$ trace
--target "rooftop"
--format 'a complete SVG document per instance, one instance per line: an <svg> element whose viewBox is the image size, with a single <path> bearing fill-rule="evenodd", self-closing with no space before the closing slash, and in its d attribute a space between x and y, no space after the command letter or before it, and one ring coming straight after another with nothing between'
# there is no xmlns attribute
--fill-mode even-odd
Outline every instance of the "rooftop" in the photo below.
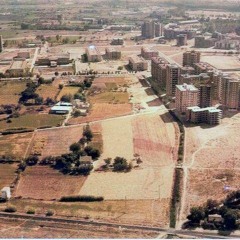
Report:
<svg viewBox="0 0 240 240"><path fill-rule="evenodd" d="M189 85L185 83L182 85L176 85L176 89L177 88L181 91L198 91L198 89L193 85Z"/></svg>

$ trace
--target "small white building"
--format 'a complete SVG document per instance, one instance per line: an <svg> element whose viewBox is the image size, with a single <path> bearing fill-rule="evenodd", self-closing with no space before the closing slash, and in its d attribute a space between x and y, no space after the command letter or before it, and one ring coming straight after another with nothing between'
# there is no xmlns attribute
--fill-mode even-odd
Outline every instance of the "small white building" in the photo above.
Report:
<svg viewBox="0 0 240 240"><path fill-rule="evenodd" d="M1 198L4 199L9 200L11 197L11 191L10 187L4 187L3 189L2 187L1 194Z"/></svg>

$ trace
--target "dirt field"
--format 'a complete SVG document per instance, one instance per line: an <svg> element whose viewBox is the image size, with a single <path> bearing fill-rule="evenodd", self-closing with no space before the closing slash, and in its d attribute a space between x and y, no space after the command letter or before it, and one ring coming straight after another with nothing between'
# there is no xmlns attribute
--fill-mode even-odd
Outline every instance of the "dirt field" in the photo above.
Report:
<svg viewBox="0 0 240 240"><path fill-rule="evenodd" d="M65 88L64 86L57 97L58 102L59 101L63 95L67 95L69 94L73 95L78 92L78 90L81 88L77 87L65 86Z"/></svg>
<svg viewBox="0 0 240 240"><path fill-rule="evenodd" d="M55 115L47 114L27 114L20 116L21 117L11 119L12 122L10 123L5 122L7 121L0 121L0 128L1 132L3 130L17 128L26 128L31 129L48 126L49 127L53 126L57 126L61 124L64 119L64 116Z"/></svg>
<svg viewBox="0 0 240 240"><path fill-rule="evenodd" d="M16 197L21 196L24 198L38 199L47 200L58 199L63 196L72 195L77 195L79 192L86 178L81 176L74 176L64 175L56 170L50 168L45 166L35 166L33 167L29 167L23 172L20 180L17 186L15 194Z"/></svg>
<svg viewBox="0 0 240 240"><path fill-rule="evenodd" d="M71 118L68 122L70 124L76 124L83 123L100 120L119 116L128 115L132 113L132 109L131 104L117 104L99 103L95 103L90 110L88 116L84 117Z"/></svg>
<svg viewBox="0 0 240 240"><path fill-rule="evenodd" d="M240 114L238 113L223 119L221 124L215 127L199 126L195 126L186 128L186 146L185 166L188 167L186 199L184 209L185 216L188 214L190 207L200 205L210 198L217 200L220 200L226 196L229 192L224 191L224 186L230 186L231 190L239 189L240 166L239 149L239 138L238 133L240 129L239 122L240 124Z"/></svg>
<svg viewBox="0 0 240 240"><path fill-rule="evenodd" d="M0 189L4 188L2 187L10 186L14 180L15 176L15 172L17 168L17 164L9 164L5 163L7 164L0 164Z"/></svg>
<svg viewBox="0 0 240 240"><path fill-rule="evenodd" d="M240 63L238 57L233 55L205 55L201 56L201 61L206 62L207 62L216 68L220 70L225 70L240 69Z"/></svg>
<svg viewBox="0 0 240 240"><path fill-rule="evenodd" d="M55 86L48 84L44 84L40 86L39 86L36 91L36 93L40 95L40 97L42 97L45 101L48 97L54 100L59 92L60 91L58 87L56 86Z"/></svg>
<svg viewBox="0 0 240 240"><path fill-rule="evenodd" d="M2 238L64 238L107 238L121 238L125 239L132 238L155 238L158 234L157 232L129 230L120 230L116 228L102 226L98 227L89 225L87 228L83 225L62 224L58 223L40 222L36 222L29 220L28 221L22 220L0 219L0 233ZM8 230L11 228L11 231Z"/></svg>
<svg viewBox="0 0 240 240"><path fill-rule="evenodd" d="M33 141L33 145L31 149L32 153L36 152L40 152L39 153L41 157L52 156L57 156L69 152L69 146L73 143L79 141L82 135L83 126L79 126L78 127L64 128L55 129L44 131L46 130L40 131L38 131L35 136Z"/></svg>
<svg viewBox="0 0 240 240"><path fill-rule="evenodd" d="M23 157L31 140L33 133L22 133L23 134L4 135L6 136L1 135L0 138L0 155L12 155L16 157Z"/></svg>
<svg viewBox="0 0 240 240"><path fill-rule="evenodd" d="M92 104L99 103L119 104L121 104L128 103L129 99L128 93L126 92L103 92L105 93L100 93L95 95L91 97L90 96L90 101Z"/></svg>
<svg viewBox="0 0 240 240"><path fill-rule="evenodd" d="M10 82L8 83L0 83L0 105L9 104L18 104L19 96L20 98L20 93L25 90L26 86L26 82Z"/></svg>

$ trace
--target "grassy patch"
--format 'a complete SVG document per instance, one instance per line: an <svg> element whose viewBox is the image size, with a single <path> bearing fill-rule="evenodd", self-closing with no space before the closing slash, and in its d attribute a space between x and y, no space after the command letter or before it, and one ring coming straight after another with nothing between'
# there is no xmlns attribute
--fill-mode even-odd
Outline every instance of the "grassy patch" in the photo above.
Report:
<svg viewBox="0 0 240 240"><path fill-rule="evenodd" d="M102 93L101 93L91 97L90 99L92 103L104 103L117 104L128 103L129 101L129 97L127 92L104 92Z"/></svg>
<svg viewBox="0 0 240 240"><path fill-rule="evenodd" d="M18 104L18 101L20 97L20 93L26 89L26 82L3 82L5 83L0 83L0 105L9 104Z"/></svg>
<svg viewBox="0 0 240 240"><path fill-rule="evenodd" d="M14 118L10 120L13 122L9 123L5 122L7 121L1 121L0 124L0 131L7 130L5 129L24 128L29 129L42 127L51 126L57 126L62 123L63 119L64 121L64 116L55 115L43 114L25 114L27 115L23 115L18 118Z"/></svg>
<svg viewBox="0 0 240 240"><path fill-rule="evenodd" d="M60 92L57 98L58 102L60 100L63 95L67 95L69 94L73 95L78 92L78 90L81 88L77 87L69 86L65 86Z"/></svg>
<svg viewBox="0 0 240 240"><path fill-rule="evenodd" d="M36 93L40 95L41 98L42 96L44 100L48 98L48 97L54 100L55 98L56 100L56 97L59 91L58 87L51 85L47 84L43 84L37 88Z"/></svg>
<svg viewBox="0 0 240 240"><path fill-rule="evenodd" d="M108 82L104 84L106 85L108 91L112 90L113 89L117 89L118 87L116 83L112 82Z"/></svg>
<svg viewBox="0 0 240 240"><path fill-rule="evenodd" d="M97 149L102 153L103 151L103 145L102 134L98 132L94 132L93 134L93 138L89 145Z"/></svg>

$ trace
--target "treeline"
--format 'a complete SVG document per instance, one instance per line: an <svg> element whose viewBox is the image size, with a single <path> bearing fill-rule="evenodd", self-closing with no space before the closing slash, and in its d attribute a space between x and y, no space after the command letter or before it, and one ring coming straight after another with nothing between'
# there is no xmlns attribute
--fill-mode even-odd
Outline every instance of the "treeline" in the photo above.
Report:
<svg viewBox="0 0 240 240"><path fill-rule="evenodd" d="M200 226L206 229L230 230L239 229L240 225L240 190L232 192L228 194L224 200L220 201L209 199L204 205L197 207L192 207L190 210L190 214L186 218L190 221L185 224L187 228L193 226L198 227ZM219 221L211 221L209 218L210 215L219 215L220 219Z"/></svg>
<svg viewBox="0 0 240 240"><path fill-rule="evenodd" d="M96 196L98 197L92 196L87 196L84 195L80 196L65 196L61 197L60 202L89 202L102 201L105 199L101 196Z"/></svg>

